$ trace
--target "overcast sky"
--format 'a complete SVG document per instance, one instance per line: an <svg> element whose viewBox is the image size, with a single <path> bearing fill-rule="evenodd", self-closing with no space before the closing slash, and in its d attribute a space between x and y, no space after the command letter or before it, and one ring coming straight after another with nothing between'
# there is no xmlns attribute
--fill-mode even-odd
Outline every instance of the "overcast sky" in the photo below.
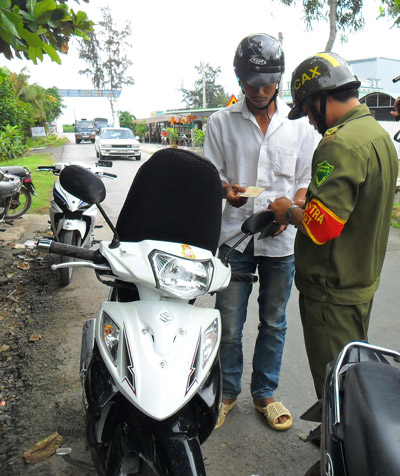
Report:
<svg viewBox="0 0 400 476"><path fill-rule="evenodd" d="M135 78L135 85L123 89L120 100L119 109L128 111L138 118L148 117L155 111L184 107L181 94L177 90L182 82L186 88L192 88L197 77L195 66L207 61L213 68L222 67L218 81L229 94L237 94L239 90L232 66L234 52L241 39L249 34L262 32L277 37L280 31L283 35L283 47L286 58L286 70L283 82L290 81L292 70L306 57L324 49L328 38L329 28L326 22L315 24L312 31L306 32L300 1L296 7L286 7L277 0L220 1L216 0L202 0L198 1L176 0L169 2L165 0L140 1L128 0L91 0L89 4L83 2L79 5L70 0L70 7L87 11L89 18L95 21L101 18L100 7L109 5L116 24L121 28L128 19L132 27L132 45L130 57L133 64L129 73ZM343 44L337 39L332 50L348 60L380 56L400 60L400 28L390 28L393 21L378 19L380 1L376 0L364 0L364 14L366 25L362 32L349 35L347 43ZM27 64L32 80L45 87L55 86L61 89L92 89L91 80L77 73L86 66L78 57L74 41L67 56L63 55L61 67L47 59L37 66L17 60L9 62L3 58L0 63L17 72ZM64 99L68 107L64 113L63 122L73 122L74 118L101 116L111 116L107 100L95 99Z"/></svg>

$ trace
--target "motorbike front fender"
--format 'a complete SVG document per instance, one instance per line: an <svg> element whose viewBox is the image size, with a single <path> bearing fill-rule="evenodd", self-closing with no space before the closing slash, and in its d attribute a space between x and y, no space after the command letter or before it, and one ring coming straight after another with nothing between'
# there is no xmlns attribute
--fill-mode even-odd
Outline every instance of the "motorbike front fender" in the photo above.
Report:
<svg viewBox="0 0 400 476"><path fill-rule="evenodd" d="M87 228L87 224L82 220L64 218L59 220L59 227L58 234L59 234L61 230L72 231L77 231L81 234L82 241L86 233Z"/></svg>

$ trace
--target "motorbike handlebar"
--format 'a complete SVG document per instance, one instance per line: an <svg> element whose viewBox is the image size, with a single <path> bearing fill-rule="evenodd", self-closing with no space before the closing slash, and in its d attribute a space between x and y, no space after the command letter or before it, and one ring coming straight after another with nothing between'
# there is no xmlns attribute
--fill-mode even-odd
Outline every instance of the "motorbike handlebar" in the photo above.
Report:
<svg viewBox="0 0 400 476"><path fill-rule="evenodd" d="M95 174L100 176L100 177L117 178L117 175L116 174L112 174L107 172L95 172Z"/></svg>
<svg viewBox="0 0 400 476"><path fill-rule="evenodd" d="M56 242L52 240L44 239L38 241L37 246L40 249L46 251L50 253L62 255L71 257L83 260L87 260L92 262L96 264L99 260L100 253L96 250L92 250L62 243Z"/></svg>
<svg viewBox="0 0 400 476"><path fill-rule="evenodd" d="M52 173L55 169L55 167L53 166L39 166L41 165L37 166L37 171L52 171Z"/></svg>
<svg viewBox="0 0 400 476"><path fill-rule="evenodd" d="M231 272L231 281L237 282L241 282L254 283L258 281L258 276L254 274L250 273Z"/></svg>

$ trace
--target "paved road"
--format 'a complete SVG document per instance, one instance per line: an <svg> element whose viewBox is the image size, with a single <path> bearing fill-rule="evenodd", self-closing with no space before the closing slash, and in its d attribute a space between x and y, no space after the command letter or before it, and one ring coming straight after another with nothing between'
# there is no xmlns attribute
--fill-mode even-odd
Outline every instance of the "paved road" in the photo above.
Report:
<svg viewBox="0 0 400 476"><path fill-rule="evenodd" d="M288 308L288 329L281 376L281 383L275 396L284 402L292 412L294 419L294 426L288 431L280 433L268 428L260 415L253 409L249 388L252 349L255 341L257 322L256 288L251 297L248 319L244 333L245 366L242 392L237 406L222 427L213 433L203 447L206 459L208 476L302 476L311 465L319 459L319 452L314 446L302 442L298 435L309 431L314 426L298 418L314 402L315 396L305 354L297 301L297 291L293 289ZM399 322L397 316L400 305L399 280L400 258L400 230L392 229L380 287L376 295L370 330L370 341L375 344L398 349ZM108 196L105 203L105 208L114 222L131 182L139 167L155 149L145 145L142 162L115 160L111 171L118 174L118 179L106 182ZM92 292L84 298L85 315L89 316L98 307L98 301L106 296L107 291L95 279L91 271L78 269L74 273L73 281L67 290L79 300L82 296L82 288L86 289L89 281ZM93 164L96 160L93 144L72 144L64 148L63 161L83 160ZM214 302L212 296L199 300L198 305L205 306L212 306ZM109 236L109 232L105 229L96 230L96 238L101 239Z"/></svg>

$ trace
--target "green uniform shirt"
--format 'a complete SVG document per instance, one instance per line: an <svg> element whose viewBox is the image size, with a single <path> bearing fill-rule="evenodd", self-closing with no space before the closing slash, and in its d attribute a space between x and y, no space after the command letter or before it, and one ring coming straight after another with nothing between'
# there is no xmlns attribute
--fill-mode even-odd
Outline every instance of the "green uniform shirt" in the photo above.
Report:
<svg viewBox="0 0 400 476"><path fill-rule="evenodd" d="M301 293L312 299L339 304L360 304L369 301L377 288L386 250L398 170L398 160L396 151L389 135L372 117L366 105L359 105L348 112L330 129L326 132L314 154L312 166L312 179L306 194L306 203L316 198L328 209L345 222L344 226L339 236L321 245L316 244L311 238L298 231L295 243L296 274L295 279L296 286Z"/></svg>

